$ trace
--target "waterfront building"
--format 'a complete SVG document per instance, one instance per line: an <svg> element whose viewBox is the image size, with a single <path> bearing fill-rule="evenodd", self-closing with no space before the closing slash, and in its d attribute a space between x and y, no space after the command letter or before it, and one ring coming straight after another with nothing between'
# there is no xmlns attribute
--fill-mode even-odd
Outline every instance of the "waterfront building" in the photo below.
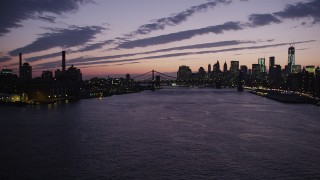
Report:
<svg viewBox="0 0 320 180"><path fill-rule="evenodd" d="M0 75L3 76L12 76L13 75L13 71L12 70L5 67L2 69L2 70Z"/></svg>
<svg viewBox="0 0 320 180"><path fill-rule="evenodd" d="M279 65L275 65L272 67L270 67L270 71L269 76L270 79L277 88L279 88L281 81L281 66Z"/></svg>
<svg viewBox="0 0 320 180"><path fill-rule="evenodd" d="M54 74L56 75L54 77L57 79L62 78L62 74L63 75L61 70L59 69L57 69Z"/></svg>
<svg viewBox="0 0 320 180"><path fill-rule="evenodd" d="M30 64L26 62L24 63L23 64L21 68L21 74L20 79L23 81L28 81L32 80L32 66L30 66Z"/></svg>
<svg viewBox="0 0 320 180"><path fill-rule="evenodd" d="M68 68L68 69L65 73L65 77L67 80L76 81L81 81L82 79L82 74L80 70L81 69L78 69L72 65L72 66Z"/></svg>

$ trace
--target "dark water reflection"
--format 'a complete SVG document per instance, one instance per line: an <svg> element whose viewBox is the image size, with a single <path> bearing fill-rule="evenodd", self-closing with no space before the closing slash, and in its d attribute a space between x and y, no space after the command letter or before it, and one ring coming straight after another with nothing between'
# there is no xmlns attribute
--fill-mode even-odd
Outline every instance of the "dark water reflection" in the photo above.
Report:
<svg viewBox="0 0 320 180"><path fill-rule="evenodd" d="M101 99L90 99L73 102L31 107L0 107L0 141L1 145L0 156L0 179L155 179L320 179L320 108L312 105L284 104L246 93L239 93L234 90L188 89L163 89L155 92L146 91L141 93L109 97Z"/></svg>

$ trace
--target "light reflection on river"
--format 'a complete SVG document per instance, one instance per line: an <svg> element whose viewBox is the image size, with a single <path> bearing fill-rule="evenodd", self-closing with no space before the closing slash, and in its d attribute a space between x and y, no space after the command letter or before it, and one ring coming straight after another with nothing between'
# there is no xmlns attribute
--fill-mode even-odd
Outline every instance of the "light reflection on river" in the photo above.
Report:
<svg viewBox="0 0 320 180"><path fill-rule="evenodd" d="M312 105L286 104L274 101L244 92L239 93L233 89L200 89L168 88L157 91L146 91L142 93L108 97L101 99L89 99L73 102L31 107L0 107L0 141L1 145L0 156L0 179L163 179L295 179L320 178L320 112L319 107Z"/></svg>

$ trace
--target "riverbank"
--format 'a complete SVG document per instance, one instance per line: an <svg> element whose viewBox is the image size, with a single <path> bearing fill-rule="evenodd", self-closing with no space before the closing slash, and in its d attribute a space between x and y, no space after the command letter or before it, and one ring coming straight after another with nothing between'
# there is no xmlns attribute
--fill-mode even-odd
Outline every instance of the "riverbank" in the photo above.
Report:
<svg viewBox="0 0 320 180"><path fill-rule="evenodd" d="M256 90L251 90L249 93L264 97L281 102L286 103L306 104L320 105L320 99L306 94L296 92L286 91L274 90L258 89L254 89Z"/></svg>

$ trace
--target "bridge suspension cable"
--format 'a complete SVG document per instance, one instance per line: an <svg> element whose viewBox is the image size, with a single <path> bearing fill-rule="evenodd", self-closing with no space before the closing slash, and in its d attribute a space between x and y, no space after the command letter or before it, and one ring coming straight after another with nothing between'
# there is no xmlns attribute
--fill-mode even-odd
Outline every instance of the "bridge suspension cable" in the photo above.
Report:
<svg viewBox="0 0 320 180"><path fill-rule="evenodd" d="M168 77L177 79L176 78L176 77L164 74L157 71L153 71L155 72L162 75Z"/></svg>
<svg viewBox="0 0 320 180"><path fill-rule="evenodd" d="M134 79L145 75L153 71L149 71L149 72L139 75L138 75L134 77L131 78Z"/></svg>
<svg viewBox="0 0 320 180"><path fill-rule="evenodd" d="M132 79L134 79L145 75L149 73L154 73L154 72L164 76L176 79L176 77L168 75L165 74L154 70L147 72L143 74L132 77Z"/></svg>

